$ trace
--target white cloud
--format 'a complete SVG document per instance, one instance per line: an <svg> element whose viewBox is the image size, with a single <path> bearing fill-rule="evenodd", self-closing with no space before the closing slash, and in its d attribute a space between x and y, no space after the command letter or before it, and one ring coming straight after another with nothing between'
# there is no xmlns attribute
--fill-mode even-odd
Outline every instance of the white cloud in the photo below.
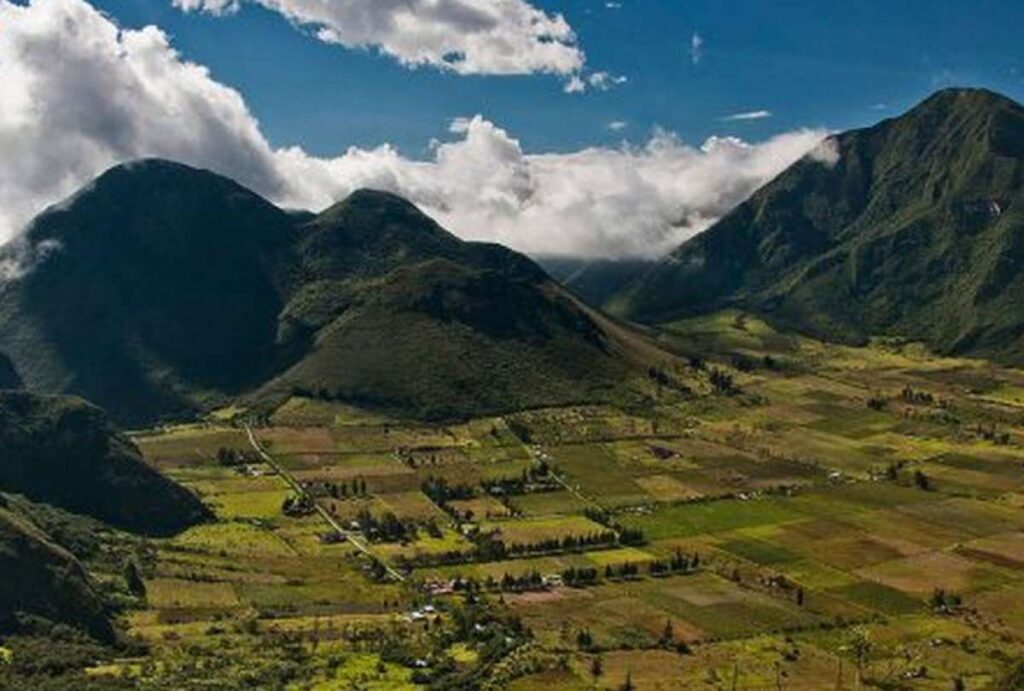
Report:
<svg viewBox="0 0 1024 691"><path fill-rule="evenodd" d="M14 280L21 277L43 261L51 254L59 250L61 246L57 240L45 240L33 245L22 236L0 248L0 282Z"/></svg>
<svg viewBox="0 0 1024 691"><path fill-rule="evenodd" d="M691 37L689 54L694 65L698 65L703 58L704 48L704 39L699 33L694 32Z"/></svg>
<svg viewBox="0 0 1024 691"><path fill-rule="evenodd" d="M218 16L236 12L243 3L254 3L279 13L298 26L310 29L320 41L352 48L375 48L408 66L429 66L466 74L484 74L497 75L547 73L567 76L583 70L585 56L578 46L575 33L563 16L538 9L526 0L172 0L174 5L186 11L204 11Z"/></svg>
<svg viewBox="0 0 1024 691"><path fill-rule="evenodd" d="M744 121L750 121L772 118L772 112L765 110L757 110L755 111L743 112L730 115L723 117L722 120L727 122Z"/></svg>
<svg viewBox="0 0 1024 691"><path fill-rule="evenodd" d="M564 88L564 92L568 94L576 94L585 92L587 87L586 82L578 75L573 74L566 82Z"/></svg>
<svg viewBox="0 0 1024 691"><path fill-rule="evenodd" d="M629 80L624 76L614 75L604 71L599 71L590 74L587 80L590 86L601 91L606 91L617 86L624 84Z"/></svg>
<svg viewBox="0 0 1024 691"><path fill-rule="evenodd" d="M628 122L620 120L615 120L608 123L608 129L614 132L620 132L624 130L628 127Z"/></svg>
<svg viewBox="0 0 1024 691"><path fill-rule="evenodd" d="M364 186L403 194L463 238L497 241L527 252L603 256L654 256L699 232L780 171L817 146L826 133L808 130L784 134L757 145L730 138L712 138L699 148L686 145L668 132L656 131L642 147L592 148L569 154L526 154L513 136L483 117L459 118L450 123L451 141L435 143L430 160L412 161L387 144L371 150L354 148L335 158L313 157L298 147L273 149L238 92L215 81L204 67L182 60L159 29L122 30L83 0L35 0L26 6L0 0L0 187L0 237L8 237L45 205L64 197L114 163L154 155L225 173L282 205L319 210Z"/></svg>
<svg viewBox="0 0 1024 691"><path fill-rule="evenodd" d="M820 163L829 168L833 168L840 160L840 150L838 141L833 135L822 140L810 151L808 155L811 159Z"/></svg>

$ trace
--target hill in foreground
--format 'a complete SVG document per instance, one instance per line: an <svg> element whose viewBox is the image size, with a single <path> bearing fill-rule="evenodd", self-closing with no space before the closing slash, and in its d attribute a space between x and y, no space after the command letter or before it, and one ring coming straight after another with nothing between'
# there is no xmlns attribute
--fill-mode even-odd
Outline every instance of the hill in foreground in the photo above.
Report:
<svg viewBox="0 0 1024 691"><path fill-rule="evenodd" d="M0 392L0 491L23 495L34 501L50 504L73 513L86 515L123 529L150 535L172 534L208 518L210 514L196 497L146 464L131 440L114 430L101 410L78 399L54 396L40 396L22 392Z"/></svg>
<svg viewBox="0 0 1024 691"><path fill-rule="evenodd" d="M10 359L0 352L0 389L13 389L20 388L21 381Z"/></svg>
<svg viewBox="0 0 1024 691"><path fill-rule="evenodd" d="M984 356L1014 364L1024 363L1024 248L1024 111L1019 104L986 90L941 91L901 117L832 138L818 151L793 166L706 232L689 241L608 302L613 311L645 322L664 322L725 307L741 307L769 317L775 324L842 342L861 342L873 335L891 335L924 341L936 351Z"/></svg>
<svg viewBox="0 0 1024 691"><path fill-rule="evenodd" d="M84 566L71 554L56 544L41 530L16 512L9 510L6 500L0 495L0 573L4 574L0 582L0 632L18 630L25 625L24 617L29 616L67 624L80 629L101 640L108 641L114 637L114 631L102 597L97 591Z"/></svg>
<svg viewBox="0 0 1024 691"><path fill-rule="evenodd" d="M124 424L140 424L194 413L242 396L260 406L298 392L368 404L419 417L456 417L575 402L610 401L630 394L629 380L666 356L639 334L581 305L527 258L499 246L462 242L402 199L382 193L363 191L316 216L288 214L226 178L166 161L146 161L115 167L72 198L42 214L6 253L19 252L27 268L22 277L0 286L0 345L28 390L73 393L97 402Z"/></svg>

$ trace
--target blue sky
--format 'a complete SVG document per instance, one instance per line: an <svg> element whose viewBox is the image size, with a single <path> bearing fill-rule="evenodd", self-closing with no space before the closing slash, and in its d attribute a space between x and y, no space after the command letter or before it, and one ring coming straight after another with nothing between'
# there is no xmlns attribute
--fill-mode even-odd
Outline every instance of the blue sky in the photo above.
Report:
<svg viewBox="0 0 1024 691"><path fill-rule="evenodd" d="M185 58L209 65L216 79L241 90L274 145L297 143L320 155L334 154L350 145L371 146L390 141L411 157L423 155L431 139L442 136L451 117L480 113L516 134L528 151L566 151L623 139L643 141L655 125L677 132L685 141L700 142L713 133L756 139L804 125L840 129L863 125L908 107L935 89L947 85L983 85L1019 98L1024 96L1023 2L943 0L830 2L803 0L622 0L620 8L608 8L603 0L545 0L534 5L563 15L576 32L590 68L628 77L629 82L603 93L565 94L556 76L460 76L428 68L409 69L383 55L321 43L268 10L248 5L230 19L179 11L163 0L98 0L94 3L128 27L153 23L168 31ZM730 113L770 110L772 118L735 122L721 120ZM702 57L695 63L689 51L694 32L703 39ZM617 133L606 127L613 121L628 122L628 128Z"/></svg>
<svg viewBox="0 0 1024 691"><path fill-rule="evenodd" d="M826 165L834 158L825 139L832 133L895 116L943 86L982 86L1024 99L1024 4L1017 0L773 0L124 0L0 0L0 205L0 240L15 236L37 212L72 193L111 165L147 156L171 159L227 175L282 206L318 211L365 187L403 195L462 238L498 242L536 256L658 257L709 227L766 182L806 155Z"/></svg>

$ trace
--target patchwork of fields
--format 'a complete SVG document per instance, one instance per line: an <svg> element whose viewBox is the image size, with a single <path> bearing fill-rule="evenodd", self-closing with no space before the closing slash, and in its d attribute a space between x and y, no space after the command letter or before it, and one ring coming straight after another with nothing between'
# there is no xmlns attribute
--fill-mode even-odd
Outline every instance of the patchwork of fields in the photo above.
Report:
<svg viewBox="0 0 1024 691"><path fill-rule="evenodd" d="M632 410L592 407L541 410L441 427L416 425L334 403L294 398L252 430L274 465L261 460L245 433L246 417L154 431L136 438L149 461L202 496L219 520L157 544L155 559L146 567L148 608L131 616L128 628L152 643L156 664L172 670L197 652L212 671L245 676L246 658L271 667L285 655L301 655L308 684L322 688L399 688L420 683L451 687L458 681L513 688L618 688L628 682L638 689L985 688L1024 652L1024 395L1024 374L979 362L933 357L912 346L882 342L860 350L780 336L755 320L725 313L682 325L667 336L683 352L702 353L678 379L701 381L710 367L733 378L729 391L654 389L649 404ZM398 571L404 580L388 577L381 564Z"/></svg>

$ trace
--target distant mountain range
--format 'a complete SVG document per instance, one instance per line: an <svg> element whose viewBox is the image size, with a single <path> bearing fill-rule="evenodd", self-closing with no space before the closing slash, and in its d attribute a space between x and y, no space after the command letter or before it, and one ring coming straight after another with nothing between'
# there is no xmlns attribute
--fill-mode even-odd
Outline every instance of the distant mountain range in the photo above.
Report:
<svg viewBox="0 0 1024 691"><path fill-rule="evenodd" d="M628 393L630 378L644 375L651 362L668 358L637 331L583 305L525 257L499 246L461 242L401 198L363 190L319 215L285 212L227 178L171 162L150 160L115 167L71 198L39 215L21 239L5 248L9 260L29 264L21 277L0 286L0 351L10 363L0 374L34 391L73 393L98 403L124 424L147 424L162 418L189 415L242 396L252 405L282 400L292 393L341 399L430 419L495 413L547 405L617 400Z"/></svg>
<svg viewBox="0 0 1024 691"><path fill-rule="evenodd" d="M0 387L78 394L103 406L121 423L137 424L190 415L239 398L255 406L271 405L294 393L343 400L427 419L481 415L547 405L623 400L651 365L671 358L642 331L586 305L569 292L624 319L655 324L733 306L756 312L780 327L854 344L878 334L921 340L940 352L985 356L1013 365L1024 361L1024 197L1024 109L1009 99L983 90L946 90L906 114L871 127L834 136L712 227L658 262L540 260L556 281L531 260L499 246L460 241L399 197L362 190L319 215L286 212L223 176L154 159L118 166L33 221L23 237L0 251L4 265L22 264L22 276L0 283Z"/></svg>
<svg viewBox="0 0 1024 691"><path fill-rule="evenodd" d="M939 92L905 115L830 138L823 150L798 162L707 231L688 242L599 303L619 315L649 323L661 323L726 307L739 307L763 315L779 326L837 341L859 343L876 334L921 340L939 352L983 356L1014 365L1024 364L1024 110L1018 103L989 91L956 89Z"/></svg>

